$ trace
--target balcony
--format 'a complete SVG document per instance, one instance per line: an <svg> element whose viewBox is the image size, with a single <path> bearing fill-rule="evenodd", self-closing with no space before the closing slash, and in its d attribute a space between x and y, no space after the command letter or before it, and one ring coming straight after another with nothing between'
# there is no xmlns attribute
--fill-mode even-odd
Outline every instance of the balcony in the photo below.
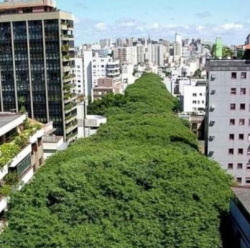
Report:
<svg viewBox="0 0 250 248"><path fill-rule="evenodd" d="M74 94L68 94L66 93L64 98L64 102L65 104L69 103L73 101L77 98L77 95L73 93Z"/></svg>
<svg viewBox="0 0 250 248"><path fill-rule="evenodd" d="M71 112L72 111L77 108L77 107L76 103L71 103L67 105L66 105L64 109L65 109L65 112L66 114Z"/></svg>
<svg viewBox="0 0 250 248"><path fill-rule="evenodd" d="M66 133L68 134L72 132L72 131L78 127L78 123L77 120L75 121L73 121L73 125L70 126L66 128Z"/></svg>
<svg viewBox="0 0 250 248"><path fill-rule="evenodd" d="M40 129L42 130L39 130L33 135L29 138L29 142L32 144L37 142L38 139L43 137L44 133L44 129Z"/></svg>
<svg viewBox="0 0 250 248"><path fill-rule="evenodd" d="M71 67L69 66L64 66L63 69L64 72L69 72L71 69Z"/></svg>
<svg viewBox="0 0 250 248"><path fill-rule="evenodd" d="M70 143L77 139L77 133L72 133L66 136L66 138L68 143Z"/></svg>
<svg viewBox="0 0 250 248"><path fill-rule="evenodd" d="M67 41L74 40L74 35L71 35L65 34L63 35L62 36L62 40Z"/></svg>
<svg viewBox="0 0 250 248"><path fill-rule="evenodd" d="M14 157L9 167L13 168L15 167L24 159L30 154L31 154L32 150L31 144L27 145L15 158Z"/></svg>
<svg viewBox="0 0 250 248"><path fill-rule="evenodd" d="M65 116L65 120L66 124L70 123L72 121L77 118L77 114L74 114L70 115L66 117Z"/></svg>

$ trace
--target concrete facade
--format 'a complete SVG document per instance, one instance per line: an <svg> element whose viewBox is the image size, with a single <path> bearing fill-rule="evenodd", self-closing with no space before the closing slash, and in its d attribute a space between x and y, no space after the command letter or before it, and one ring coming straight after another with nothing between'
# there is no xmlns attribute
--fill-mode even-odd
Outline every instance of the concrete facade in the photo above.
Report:
<svg viewBox="0 0 250 248"><path fill-rule="evenodd" d="M212 60L208 62L208 77L207 100L206 138L206 152L207 156L216 161L219 162L222 168L234 177L237 182L242 185L250 185L250 117L249 113L250 109L250 61L240 60Z"/></svg>

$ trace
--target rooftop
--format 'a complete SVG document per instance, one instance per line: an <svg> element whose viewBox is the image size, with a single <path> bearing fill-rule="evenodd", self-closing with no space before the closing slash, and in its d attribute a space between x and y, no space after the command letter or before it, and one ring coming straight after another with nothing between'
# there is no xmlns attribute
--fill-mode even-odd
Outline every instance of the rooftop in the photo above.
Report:
<svg viewBox="0 0 250 248"><path fill-rule="evenodd" d="M241 187L237 188L232 188L232 192L233 191L235 195L247 211L249 214L250 212L250 188L246 188Z"/></svg>
<svg viewBox="0 0 250 248"><path fill-rule="evenodd" d="M22 114L10 113L6 113L2 112L1 114L0 112L0 128L1 128L9 124L9 123L14 121L18 119L22 116L23 116Z"/></svg>
<svg viewBox="0 0 250 248"><path fill-rule="evenodd" d="M208 70L213 71L239 71L243 70L246 71L250 71L250 60L246 60L230 59L210 59L212 60L208 60L207 65Z"/></svg>
<svg viewBox="0 0 250 248"><path fill-rule="evenodd" d="M51 7L55 8L56 6L56 2L53 0L17 0L11 1L5 0L4 2L0 2L0 10L6 10L11 9L22 8L43 7Z"/></svg>

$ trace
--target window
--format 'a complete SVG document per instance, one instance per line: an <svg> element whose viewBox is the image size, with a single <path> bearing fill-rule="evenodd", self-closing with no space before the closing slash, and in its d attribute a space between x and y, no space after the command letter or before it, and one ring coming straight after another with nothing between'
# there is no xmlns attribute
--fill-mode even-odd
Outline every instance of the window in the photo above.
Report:
<svg viewBox="0 0 250 248"><path fill-rule="evenodd" d="M247 163L247 167L246 165L247 170L250 170L250 163Z"/></svg>
<svg viewBox="0 0 250 248"><path fill-rule="evenodd" d="M238 170L242 170L243 166L243 164L242 163L238 163L237 166L237 167Z"/></svg>
<svg viewBox="0 0 250 248"><path fill-rule="evenodd" d="M248 178L250 177L246 178L246 184L250 184L250 178Z"/></svg>
<svg viewBox="0 0 250 248"><path fill-rule="evenodd" d="M233 155L234 153L234 149L230 148L228 151L229 155Z"/></svg>
<svg viewBox="0 0 250 248"><path fill-rule="evenodd" d="M241 79L246 79L247 77L247 73L245 72L241 72Z"/></svg>
<svg viewBox="0 0 250 248"><path fill-rule="evenodd" d="M250 142L250 134L248 134L248 142Z"/></svg>
<svg viewBox="0 0 250 248"><path fill-rule="evenodd" d="M198 94L201 96L202 96L202 93Z"/></svg>
<svg viewBox="0 0 250 248"><path fill-rule="evenodd" d="M234 140L234 134L229 134L229 140Z"/></svg>
<svg viewBox="0 0 250 248"><path fill-rule="evenodd" d="M198 95L195 93L193 93L193 97L196 97Z"/></svg>
<svg viewBox="0 0 250 248"><path fill-rule="evenodd" d="M237 183L242 183L242 179L243 178L239 177L235 180L237 180Z"/></svg>
<svg viewBox="0 0 250 248"><path fill-rule="evenodd" d="M239 148L238 150L238 154L241 155L243 155L243 148Z"/></svg>
<svg viewBox="0 0 250 248"><path fill-rule="evenodd" d="M244 134L239 134L239 140L244 140Z"/></svg>
<svg viewBox="0 0 250 248"><path fill-rule="evenodd" d="M236 91L237 93L236 89L237 88L231 88L231 95L236 95Z"/></svg>
<svg viewBox="0 0 250 248"><path fill-rule="evenodd" d="M231 75L231 79L237 79L237 73L236 72L232 72Z"/></svg>
<svg viewBox="0 0 250 248"><path fill-rule="evenodd" d="M240 104L240 110L245 110L245 104Z"/></svg>
<svg viewBox="0 0 250 248"><path fill-rule="evenodd" d="M194 101L193 100L193 104L196 104L198 102Z"/></svg>
<svg viewBox="0 0 250 248"><path fill-rule="evenodd" d="M235 125L235 119L230 119L230 125Z"/></svg>
<svg viewBox="0 0 250 248"><path fill-rule="evenodd" d="M248 147L247 151L247 155L250 155L250 147Z"/></svg>
<svg viewBox="0 0 250 248"><path fill-rule="evenodd" d="M236 110L236 104L230 104L230 110Z"/></svg>
<svg viewBox="0 0 250 248"><path fill-rule="evenodd" d="M246 95L246 88L241 88L240 91L241 96L242 95Z"/></svg>
<svg viewBox="0 0 250 248"><path fill-rule="evenodd" d="M228 164L228 169L231 170L233 169L233 164L231 163Z"/></svg>
<svg viewBox="0 0 250 248"><path fill-rule="evenodd" d="M245 125L245 119L239 119L239 125L241 126Z"/></svg>

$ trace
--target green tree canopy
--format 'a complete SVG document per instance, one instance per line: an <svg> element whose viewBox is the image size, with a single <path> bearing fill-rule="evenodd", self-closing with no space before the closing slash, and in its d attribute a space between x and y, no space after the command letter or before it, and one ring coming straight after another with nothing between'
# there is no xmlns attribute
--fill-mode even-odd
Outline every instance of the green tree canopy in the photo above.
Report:
<svg viewBox="0 0 250 248"><path fill-rule="evenodd" d="M115 96L108 96L91 107L96 114L104 113L108 118L108 123L102 126L96 135L88 139L80 140L65 151L59 153L48 159L45 165L36 175L32 183L26 186L23 191L12 194L8 215L9 225L5 232L0 236L0 248L83 248L87 247L98 248L195 248L218 248L221 244L219 228L221 215L228 210L230 191L231 178L222 171L217 163L209 160L199 153L196 138L192 133L172 111L175 107L175 100L168 92L158 76L151 74L144 74L137 82L127 88L125 96L115 104L113 98L108 105L106 100Z"/></svg>

